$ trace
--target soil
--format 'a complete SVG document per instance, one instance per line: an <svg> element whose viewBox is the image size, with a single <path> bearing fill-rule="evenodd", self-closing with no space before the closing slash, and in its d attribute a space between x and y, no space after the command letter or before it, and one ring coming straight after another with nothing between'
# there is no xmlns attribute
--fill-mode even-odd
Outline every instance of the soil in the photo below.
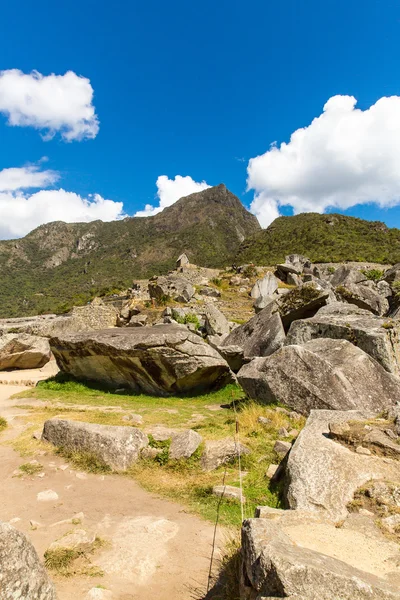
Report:
<svg viewBox="0 0 400 600"><path fill-rule="evenodd" d="M10 444L27 426L26 417L30 411L19 408L9 396L28 388L12 385L0 385L0 415L7 419L9 427L0 434L0 479L2 483L0 510L0 520L12 522L13 526L25 533L35 547L41 560L50 543L74 529L71 518L82 511L84 518L75 527L95 533L107 543L91 557L91 562L105 571L103 577L75 576L68 578L52 575L60 600L84 599L88 591L95 586L102 586L112 591L114 600L179 600L204 597L207 584L213 534L213 525L187 513L184 507L158 497L145 491L130 478L118 475L105 475L81 473L70 467L63 458L49 452L33 457L21 457ZM31 476L15 474L19 466L33 459L38 460L43 467L42 473ZM38 493L51 489L59 495L57 500L44 502L37 499ZM222 545L223 532L218 542ZM32 528L31 521L38 522Z"/></svg>

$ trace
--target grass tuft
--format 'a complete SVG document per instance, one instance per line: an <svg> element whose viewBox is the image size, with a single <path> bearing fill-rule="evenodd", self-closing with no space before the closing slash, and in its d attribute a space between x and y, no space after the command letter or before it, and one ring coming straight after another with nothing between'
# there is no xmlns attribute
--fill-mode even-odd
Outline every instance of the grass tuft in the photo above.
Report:
<svg viewBox="0 0 400 600"><path fill-rule="evenodd" d="M4 430L7 426L8 425L6 419L2 417L0 417L0 432Z"/></svg>

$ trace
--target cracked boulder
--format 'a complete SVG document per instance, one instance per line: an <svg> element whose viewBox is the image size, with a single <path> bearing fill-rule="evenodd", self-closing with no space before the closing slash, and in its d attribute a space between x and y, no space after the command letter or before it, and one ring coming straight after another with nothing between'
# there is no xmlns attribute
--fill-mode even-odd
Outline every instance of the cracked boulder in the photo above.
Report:
<svg viewBox="0 0 400 600"><path fill-rule="evenodd" d="M152 327L128 328L120 328L52 338L50 344L60 370L80 380L91 380L113 388L128 388L140 393L164 396L180 393L198 393L218 388L232 381L233 376L227 363L218 352L184 326L172 324L163 324Z"/></svg>
<svg viewBox="0 0 400 600"><path fill-rule="evenodd" d="M331 290L320 285L310 282L302 285L290 291L286 294L280 297L277 301L278 308L285 331L287 331L293 321L314 316L319 309L327 304L330 300Z"/></svg>
<svg viewBox="0 0 400 600"><path fill-rule="evenodd" d="M24 599L29 600L58 600L55 589L39 559L35 549L25 535L7 523L0 522L0 596L2 600Z"/></svg>
<svg viewBox="0 0 400 600"><path fill-rule="evenodd" d="M301 345L285 346L269 357L254 359L241 368L237 376L240 384L250 398L267 404L279 402L307 416L312 409L327 409L342 410L365 409L377 412L393 407L400 398L400 379L385 371L382 366L359 348L345 340L316 339Z"/></svg>
<svg viewBox="0 0 400 600"><path fill-rule="evenodd" d="M376 360L388 371L398 376L400 375L400 347L398 342L400 329L398 321L384 319L374 315L367 311L352 305L337 302L328 305L319 310L315 316L307 319L300 319L293 322L289 330L286 340L286 345L302 344L316 338L346 339L357 346Z"/></svg>

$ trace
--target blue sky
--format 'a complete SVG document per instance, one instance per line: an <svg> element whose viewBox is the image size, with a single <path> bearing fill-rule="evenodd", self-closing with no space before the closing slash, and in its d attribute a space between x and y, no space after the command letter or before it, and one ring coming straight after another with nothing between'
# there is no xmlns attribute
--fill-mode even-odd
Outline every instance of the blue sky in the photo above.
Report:
<svg viewBox="0 0 400 600"><path fill-rule="evenodd" d="M171 179L179 175L212 185L223 182L249 207L256 192L267 204L282 194L282 203L272 208L288 215L293 211L288 198L298 194L296 179L289 191L283 192L285 175L272 184L268 176L258 189L246 192L246 170L250 159L268 152L271 143L289 142L291 134L321 115L324 104L333 96L355 96L358 108L364 111L385 96L400 96L398 69L400 54L400 4L387 0L274 1L204 0L200 4L183 0L109 3L82 0L65 3L20 1L3 3L0 27L0 69L18 69L28 75L33 69L46 76L71 71L88 79L94 91L93 104L101 126L94 139L66 142L58 132L46 142L34 126L9 126L7 111L0 115L0 170L35 165L44 156L49 159L38 168L56 171L59 179L48 188L62 188L86 198L92 193L123 204L123 213L131 215L148 204L158 205L156 179L163 174ZM400 207L382 208L368 203L376 190L386 186L384 170L380 165L378 180L371 183L372 191L362 191L363 204L349 207L345 213L369 219L382 219L390 226L400 226ZM400 184L389 175L390 185L381 205L390 206L387 194L400 197ZM290 163L259 163L258 169L291 169ZM393 138L383 142L387 154L393 144ZM397 114L397 103L382 111ZM306 188L296 206L304 207ZM326 203L316 205L318 210L332 210ZM6 227L0 228L1 237L9 237ZM391 132L391 118L382 127ZM324 142L329 144L329 131Z"/></svg>

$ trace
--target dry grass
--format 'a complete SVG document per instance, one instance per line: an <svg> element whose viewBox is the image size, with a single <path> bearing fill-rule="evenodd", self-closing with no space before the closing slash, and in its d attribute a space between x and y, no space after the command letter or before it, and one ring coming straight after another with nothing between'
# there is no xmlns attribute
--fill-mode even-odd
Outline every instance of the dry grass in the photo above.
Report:
<svg viewBox="0 0 400 600"><path fill-rule="evenodd" d="M46 569L47 568L55 574L64 577L69 577L79 575L83 575L93 577L101 577L105 574L100 568L92 564L91 559L92 555L107 543L102 539L97 536L91 548L85 551L81 551L71 548L59 548L52 550L47 550L44 555Z"/></svg>
<svg viewBox="0 0 400 600"><path fill-rule="evenodd" d="M4 430L7 426L8 425L6 419L2 417L0 417L0 432Z"/></svg>

